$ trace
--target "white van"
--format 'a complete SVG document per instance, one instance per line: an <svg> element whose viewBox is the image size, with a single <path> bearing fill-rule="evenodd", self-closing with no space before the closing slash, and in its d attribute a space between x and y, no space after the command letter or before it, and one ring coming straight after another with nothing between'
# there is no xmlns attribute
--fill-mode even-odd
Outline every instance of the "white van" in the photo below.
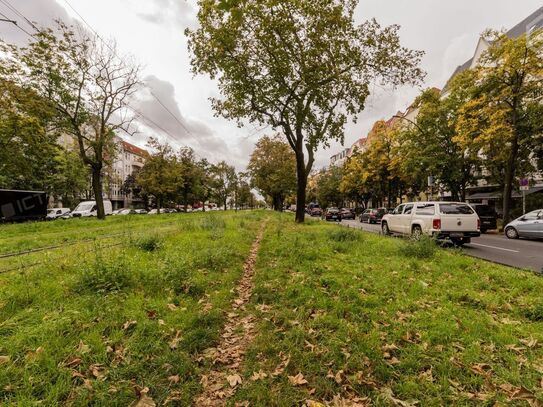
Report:
<svg viewBox="0 0 543 407"><path fill-rule="evenodd" d="M393 213L383 216L381 223L383 235L398 234L411 235L417 238L423 234L434 237L440 240L450 240L454 243L460 246L471 242L471 238L480 236L481 222L475 210L468 204L461 202L417 202L403 204L397 207Z"/></svg>
<svg viewBox="0 0 543 407"><path fill-rule="evenodd" d="M79 204L71 213L71 217L88 217L97 216L97 212L96 201L84 201ZM106 215L112 215L112 203L108 200L104 200L104 210Z"/></svg>

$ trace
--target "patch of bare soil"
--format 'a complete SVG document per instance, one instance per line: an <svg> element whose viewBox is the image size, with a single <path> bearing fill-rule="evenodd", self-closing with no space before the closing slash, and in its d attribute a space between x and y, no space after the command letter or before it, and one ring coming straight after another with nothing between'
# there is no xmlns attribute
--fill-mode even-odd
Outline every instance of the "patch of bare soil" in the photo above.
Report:
<svg viewBox="0 0 543 407"><path fill-rule="evenodd" d="M265 223L263 223L252 246L250 253L244 264L244 273L236 289L237 296L232 305L232 311L227 315L227 319L222 333L220 342L216 348L211 348L204 351L202 357L212 361L213 366L210 371L203 375L201 381L204 391L194 399L194 406L224 406L229 398L233 396L237 386L242 385L241 368L244 357L249 345L256 335L255 316L246 313L245 306L250 300L254 286L253 279L255 272L255 265L258 252L265 228Z"/></svg>

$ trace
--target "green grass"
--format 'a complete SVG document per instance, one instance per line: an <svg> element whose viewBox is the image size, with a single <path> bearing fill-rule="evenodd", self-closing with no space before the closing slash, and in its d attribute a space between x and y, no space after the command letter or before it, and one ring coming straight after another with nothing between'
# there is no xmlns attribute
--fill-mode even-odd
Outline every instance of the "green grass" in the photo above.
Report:
<svg viewBox="0 0 543 407"><path fill-rule="evenodd" d="M202 214L153 217L153 228L148 217L135 217L129 220L129 236L69 246L64 249L24 256L45 262L35 267L0 274L0 356L9 356L9 362L0 364L0 405L65 405L127 406L136 399L135 388L150 387L149 395L159 404L172 394L177 395L179 405L187 405L199 387L198 363L193 359L196 353L214 344L218 338L223 322L223 316L234 295L232 291L242 272L242 267L262 218L262 213L248 215L237 214ZM88 231L102 229L106 224L118 227L126 222L112 218L104 222L86 220L7 226L7 230L16 236L15 230L21 230L21 236L14 238L22 242L26 232L36 229L47 234L34 236L36 246L49 245L48 235L56 243L62 225L66 233L75 237L93 235ZM4 259L3 266L18 265L19 258ZM160 233L155 226L169 225L167 232ZM179 382L168 380L172 376L179 376ZM122 246L106 247L123 241ZM31 249L30 240L26 240L25 246Z"/></svg>
<svg viewBox="0 0 543 407"><path fill-rule="evenodd" d="M438 248L431 241L411 242L365 234L354 237L356 232L320 223L297 225L275 218L267 230L258 259L253 311L261 320L259 334L248 353L244 373L244 384L235 399L259 406L276 405L285 406L300 405L304 400L331 401L338 395L347 399L368 397L376 405L393 405L395 399L424 406L457 405L492 405L496 402L525 406L527 401L511 401L507 386L526 387L542 403L543 351L543 279L530 273L491 264ZM302 373L308 384L294 386L287 378ZM286 360L290 360L284 373L274 377L271 373ZM267 374L266 378L254 381L249 378L259 370Z"/></svg>
<svg viewBox="0 0 543 407"><path fill-rule="evenodd" d="M301 406L308 400L341 404L341 399L370 399L374 406L415 404L421 406L462 405L528 405L522 400L511 400L513 389L523 387L543 403L543 279L533 274L496 265L461 255L457 250L443 250L430 241L413 242L376 236L315 221L296 226L290 216L261 212L171 215L156 217L111 218L104 222L81 220L1 227L0 249L4 252L48 246L66 240L79 243L60 249L0 260L0 358L0 382L0 405L65 405L126 406L137 400L136 391L149 387L149 395L160 406L172 395L177 399L171 405L187 406L201 389L200 378L211 366L200 354L217 343L246 257L264 217L269 219L257 260L254 293L246 311L258 316L258 332L241 366L243 381L231 403L249 401L251 406ZM301 373L307 383L293 384L289 378ZM252 374L262 371L267 376L251 381ZM102 237L114 233L124 233L121 237Z"/></svg>

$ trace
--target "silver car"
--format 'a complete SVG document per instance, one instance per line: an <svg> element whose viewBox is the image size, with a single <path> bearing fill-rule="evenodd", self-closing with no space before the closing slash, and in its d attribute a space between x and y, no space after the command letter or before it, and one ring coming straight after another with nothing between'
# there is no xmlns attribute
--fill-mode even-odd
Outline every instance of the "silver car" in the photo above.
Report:
<svg viewBox="0 0 543 407"><path fill-rule="evenodd" d="M505 226L505 235L510 239L517 239L521 237L537 239L543 239L543 209L539 209L528 213L520 217Z"/></svg>

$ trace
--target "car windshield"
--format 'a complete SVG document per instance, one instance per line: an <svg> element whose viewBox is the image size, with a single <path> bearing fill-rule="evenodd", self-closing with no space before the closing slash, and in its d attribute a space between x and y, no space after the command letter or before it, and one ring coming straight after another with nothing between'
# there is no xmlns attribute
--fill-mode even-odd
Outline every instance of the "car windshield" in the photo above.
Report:
<svg viewBox="0 0 543 407"><path fill-rule="evenodd" d="M336 208L331 208L327 211L330 213L337 213L340 211Z"/></svg>
<svg viewBox="0 0 543 407"><path fill-rule="evenodd" d="M440 210L442 214L460 215L464 215L473 214L474 212L470 206L465 204L457 203L448 203L446 204L440 204Z"/></svg>
<svg viewBox="0 0 543 407"><path fill-rule="evenodd" d="M90 210L93 206L93 203L81 203L76 207L75 211L86 211Z"/></svg>
<svg viewBox="0 0 543 407"><path fill-rule="evenodd" d="M47 212L47 214L52 214L57 210L53 209L48 209Z"/></svg>
<svg viewBox="0 0 543 407"><path fill-rule="evenodd" d="M495 214L495 212L493 208L487 205L479 205L475 206L475 211L480 215L487 216L491 216Z"/></svg>

